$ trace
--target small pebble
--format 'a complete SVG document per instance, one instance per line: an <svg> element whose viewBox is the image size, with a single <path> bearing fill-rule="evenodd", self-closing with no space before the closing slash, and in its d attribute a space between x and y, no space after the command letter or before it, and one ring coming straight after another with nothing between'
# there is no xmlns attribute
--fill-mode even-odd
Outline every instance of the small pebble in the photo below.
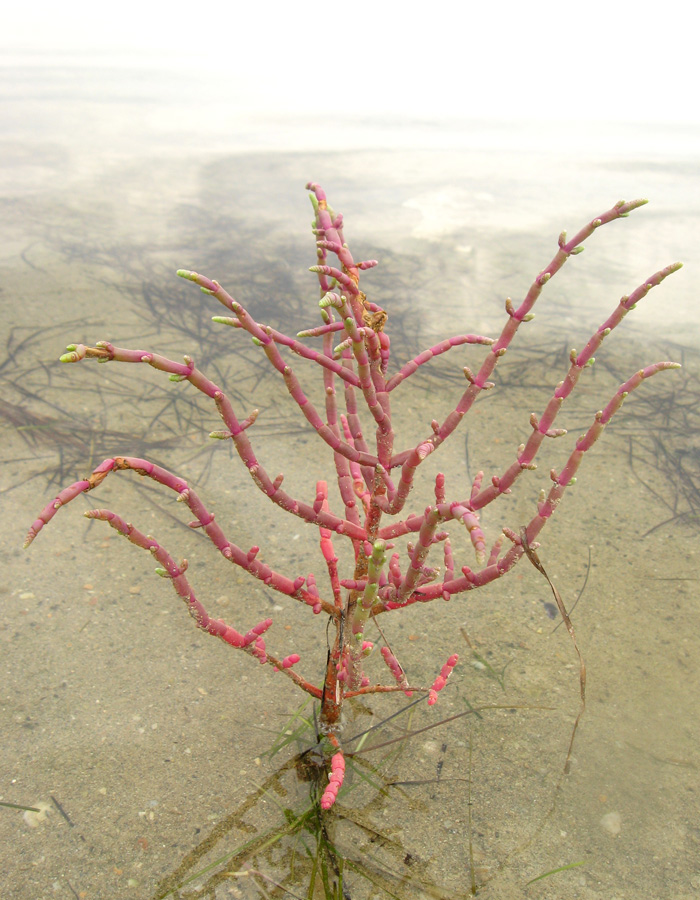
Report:
<svg viewBox="0 0 700 900"><path fill-rule="evenodd" d="M613 811L606 814L601 818L600 823L604 830L605 830L612 835L618 835L621 831L621 816L617 811Z"/></svg>
<svg viewBox="0 0 700 900"><path fill-rule="evenodd" d="M18 595L20 600L25 600L34 599L35 595L31 592L24 592Z"/></svg>
<svg viewBox="0 0 700 900"><path fill-rule="evenodd" d="M33 828L39 827L39 825L47 821L49 813L53 810L50 804L45 802L40 802L35 804L35 808L37 808L40 812L35 812L28 810L24 811L23 818L27 825Z"/></svg>

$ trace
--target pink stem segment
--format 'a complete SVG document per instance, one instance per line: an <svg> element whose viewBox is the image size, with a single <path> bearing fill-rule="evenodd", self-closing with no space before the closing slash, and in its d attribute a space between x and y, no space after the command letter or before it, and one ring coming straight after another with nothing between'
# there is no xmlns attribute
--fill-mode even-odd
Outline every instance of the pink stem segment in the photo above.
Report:
<svg viewBox="0 0 700 900"><path fill-rule="evenodd" d="M262 413L254 406L240 419L229 396L186 356L180 362L151 351L118 347L109 342L70 345L61 362L141 363L169 375L173 383L189 383L212 402L224 425L210 437L231 442L254 486L280 510L315 528L321 571L290 577L269 566L259 545L245 549L232 542L193 488L184 479L146 459L125 456L106 459L88 476L62 489L30 526L24 546L28 546L64 505L99 486L111 472L132 471L173 492L195 517L189 527L201 530L221 556L266 586L328 617L321 637L326 671L319 688L297 673L299 654L273 657L265 643L273 620L265 618L243 633L208 614L187 580L187 561L178 562L154 539L109 510L95 509L85 515L107 522L133 544L148 551L158 563L157 573L170 581L200 628L280 672L320 702L320 729L333 748L329 782L319 802L325 811L333 807L344 779L345 759L339 740L344 700L368 694L426 691L433 706L457 663L457 654L450 656L430 688L410 684L377 618L389 612L474 590L505 575L534 544L576 477L580 464L628 395L646 379L677 364L662 361L641 369L620 386L575 445L559 474L552 469L550 490L542 493L524 532L504 526L488 542L480 521L481 510L512 490L523 472L533 471L547 441L567 434L556 425L559 412L610 333L651 289L680 268L679 262L660 269L622 299L579 352L571 351L568 369L540 413L530 413L525 440L503 473L486 478L483 471L450 497L443 472L435 472L432 456L492 384L493 373L523 324L529 322L544 287L600 226L626 216L646 201L621 202L589 222L569 240L563 232L551 262L537 274L521 302L505 301L506 321L497 339L464 333L442 339L392 371L387 312L365 290L365 274L377 264L373 259L356 263L344 236L343 219L330 208L323 188L311 181L307 186L314 211L315 273L320 291L315 321L292 337L256 319L214 279L185 269L177 272L223 306L229 315L214 318L257 346L297 415L301 414L330 467L317 473L303 500L283 490L284 475L270 476L256 455L251 438ZM415 374L426 364L449 351L450 357L480 354L481 365L460 365L465 379L458 399L445 404L442 421L435 417L412 436L407 447L395 449L395 423L390 400L393 390L407 388L407 410L418 407ZM421 474L430 468L435 499L419 514L406 509ZM391 676L387 685L371 677L372 643L365 638L367 629L380 631L382 658ZM320 469L310 453L295 476ZM464 544L473 568L458 561ZM299 459L289 447L292 463ZM308 373L317 378L309 387Z"/></svg>

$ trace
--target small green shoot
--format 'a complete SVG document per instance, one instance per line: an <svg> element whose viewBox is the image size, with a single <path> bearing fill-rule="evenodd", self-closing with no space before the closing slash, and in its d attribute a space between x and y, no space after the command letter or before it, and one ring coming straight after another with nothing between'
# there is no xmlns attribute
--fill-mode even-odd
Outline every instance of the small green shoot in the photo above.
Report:
<svg viewBox="0 0 700 900"><path fill-rule="evenodd" d="M313 702L309 696L292 715L280 731L277 738L271 747L262 754L271 758L288 745L304 737L309 730L313 730L313 724L311 720L301 714L309 704Z"/></svg>
<svg viewBox="0 0 700 900"><path fill-rule="evenodd" d="M471 651L473 660L479 665L475 668L480 668L486 676L496 681L504 692L506 691L505 682L505 673L506 669L512 660L509 660L503 667L499 674L492 666L485 657L478 652L473 645L465 628L463 627L459 629L463 638Z"/></svg>
<svg viewBox="0 0 700 900"><path fill-rule="evenodd" d="M572 863L554 869L544 873L526 882L526 886L543 879L558 873L564 871L579 867L586 864L586 861L580 861Z"/></svg>

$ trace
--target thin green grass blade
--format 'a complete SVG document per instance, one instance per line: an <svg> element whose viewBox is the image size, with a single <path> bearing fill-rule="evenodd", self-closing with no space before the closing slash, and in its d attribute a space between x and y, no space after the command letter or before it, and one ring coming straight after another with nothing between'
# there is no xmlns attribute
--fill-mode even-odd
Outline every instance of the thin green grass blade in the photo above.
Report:
<svg viewBox="0 0 700 900"><path fill-rule="evenodd" d="M333 900L333 895L331 891L327 865L325 856L325 852L321 857L321 874L326 900Z"/></svg>
<svg viewBox="0 0 700 900"><path fill-rule="evenodd" d="M225 854L186 879L162 896L161 900L165 900L176 892L231 860L254 848L256 852L261 852L273 845L286 836L293 833L299 826L301 822L312 810L310 810L293 822L254 838L232 851Z"/></svg>
<svg viewBox="0 0 700 900"><path fill-rule="evenodd" d="M394 900L405 900L386 887L386 884L376 875L360 863L356 861L345 858L345 864L356 872L376 887L383 891Z"/></svg>
<svg viewBox="0 0 700 900"><path fill-rule="evenodd" d="M312 863L312 868L310 877L309 882L309 886L307 894L307 900L313 900L313 896L318 868L318 857L314 855Z"/></svg>
<svg viewBox="0 0 700 900"><path fill-rule="evenodd" d="M526 882L526 886L560 872L564 871L585 865L587 861L580 861L572 863L554 869L544 873Z"/></svg>
<svg viewBox="0 0 700 900"><path fill-rule="evenodd" d="M473 705L467 710L410 732L405 735L375 744L365 748L364 752L368 753L405 740L410 737L423 733L468 715L475 715L479 718L479 713L489 710L535 710L554 711L556 707L533 704L485 704L477 707Z"/></svg>
<svg viewBox="0 0 700 900"><path fill-rule="evenodd" d="M354 774L360 778L374 789L385 796L389 793L388 792L385 785L376 782L358 765L351 759L350 760L350 766ZM354 784L350 784L346 787L348 791L353 790L356 785ZM338 796L341 796L346 786L345 785ZM373 771L378 771L373 767L372 767ZM362 761L366 763L368 761Z"/></svg>
<svg viewBox="0 0 700 900"><path fill-rule="evenodd" d="M472 648L472 655L475 660L483 666L483 670L485 675L498 683L503 691L505 692L505 672L511 661L510 659L504 666L500 673L495 670L485 657L480 654L476 650Z"/></svg>
<svg viewBox="0 0 700 900"><path fill-rule="evenodd" d="M338 858L338 869L337 896L337 900L343 900L344 894L343 886L344 864L344 857L340 856Z"/></svg>
<svg viewBox="0 0 700 900"><path fill-rule="evenodd" d="M296 740L298 735L303 734L303 732L312 728L312 722L308 719L302 716L303 710L314 701L310 697L305 699L301 705L292 715L283 726L271 748L264 752L262 755L273 756L290 743ZM302 720L301 724L293 728L294 724L298 719Z"/></svg>
<svg viewBox="0 0 700 900"><path fill-rule="evenodd" d="M267 799L276 806L282 813L287 821L291 821L289 817L290 813L294 817L294 821L299 821L313 812L313 805L309 805L301 812L296 812L283 805L274 794L269 791L263 786L252 780L250 781L257 789L261 796Z"/></svg>
<svg viewBox="0 0 700 900"><path fill-rule="evenodd" d="M0 806L8 808L39 813L41 813L40 809L33 807L25 806L8 802L0 802Z"/></svg>

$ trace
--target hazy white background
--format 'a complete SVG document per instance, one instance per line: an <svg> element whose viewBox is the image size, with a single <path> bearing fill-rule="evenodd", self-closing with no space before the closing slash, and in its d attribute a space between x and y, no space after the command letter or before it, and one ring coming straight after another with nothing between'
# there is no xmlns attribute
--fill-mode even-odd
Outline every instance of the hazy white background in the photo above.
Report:
<svg viewBox="0 0 700 900"><path fill-rule="evenodd" d="M136 367L76 372L55 360L68 341L111 339L125 346L154 346L174 357L198 347L197 291L175 280L176 267L206 270L275 324L273 301L307 285L310 315L317 287L305 269L314 258L304 183L318 179L347 216L350 245L381 261L367 281L394 317L419 310L421 347L460 329L498 333L506 294L518 298L554 252L561 228L575 229L622 197L650 196L650 206L595 236L543 297L532 331L521 332L512 371L514 392L489 392L495 412L470 421L472 456L491 473L510 463L535 399L518 391L545 376L539 349L578 347L641 279L678 258L686 267L653 292L608 340L583 388L586 414L561 423L586 427L612 380L656 359L684 359L685 367L640 389L586 465L545 550L568 600L582 584L589 540L595 544L591 579L575 620L589 668L590 703L578 738L570 787L553 794L569 735L554 744L546 721L513 716L513 742L475 745L475 823L485 823L481 859L504 876L490 896L523 897L525 880L571 861L588 859L587 867L539 883L542 897L690 897L697 877L697 767L698 674L697 534L687 517L700 480L697 423L700 119L696 10L691 3L509 2L266 2L9 0L0 20L0 345L14 350L0 371L3 402L21 412L24 403L59 426L40 431L42 462L29 459L20 430L4 429L4 485L18 486L0 517L5 607L0 700L4 746L1 799L34 804L58 796L80 827L69 830L56 814L46 828L27 829L20 815L0 815L0 893L2 897L141 896L160 871L172 871L195 823L219 821L251 787L246 767L270 737L248 726L288 702L273 679L258 679L256 691L240 691L238 662L227 663L162 592L152 609L173 614L156 641L144 622L154 576L126 541L98 561L103 533L81 531L78 502L24 557L18 547L27 527L54 490L29 477L63 458L75 433L74 477L83 477L106 428L107 454L135 451L128 433L145 428L153 407L139 401L164 381ZM516 658L519 684L572 713L578 702L576 670L562 678L562 660L577 664L562 628L546 647L520 623L548 624L533 570L476 615L450 604L452 626L466 615L501 666ZM310 446L278 434L262 383L262 457L302 481L318 468ZM268 528L268 509L237 506L247 487L223 464L206 487L222 520L240 519L230 537L244 542L252 520ZM108 481L104 502L149 523L151 496ZM193 545L190 557L205 598L240 593L218 577ZM145 857L135 848L153 799L159 837ZM205 371L237 373L239 356L213 358L203 350L194 356ZM294 610L293 650L326 652L310 629L297 630ZM154 510L158 540L184 548L166 517ZM654 494L632 478L630 436L641 433L638 468ZM154 417L153 436L182 434L183 420ZM448 637L446 618L415 651L426 654ZM442 820L461 821L467 801L455 790ZM613 838L599 823L613 809L622 815L622 832ZM445 867L444 830L424 829ZM167 459L176 472L192 446L188 437ZM162 298L162 322L148 316L144 298ZM546 463L520 499L548 485ZM267 616L270 601L251 592L248 608ZM668 407L644 437L643 410L658 410ZM657 460L681 460L667 482ZM455 471L464 464L463 437L453 447ZM552 385L567 370L552 354ZM145 578L142 599L123 594ZM277 550L295 538L279 528ZM251 383L230 378L236 396ZM506 857L508 841L527 850Z"/></svg>
<svg viewBox="0 0 700 900"><path fill-rule="evenodd" d="M6 64L113 65L176 69L197 79L215 72L219 89L237 108L265 112L315 113L329 108L351 114L534 120L542 124L561 121L700 123L700 107L694 94L698 85L697 36L691 4L676 2L641 4L611 2L432 3L376 2L320 3L239 2L153 3L130 0L110 4L84 0L41 0L13 5L3 16L0 49Z"/></svg>

